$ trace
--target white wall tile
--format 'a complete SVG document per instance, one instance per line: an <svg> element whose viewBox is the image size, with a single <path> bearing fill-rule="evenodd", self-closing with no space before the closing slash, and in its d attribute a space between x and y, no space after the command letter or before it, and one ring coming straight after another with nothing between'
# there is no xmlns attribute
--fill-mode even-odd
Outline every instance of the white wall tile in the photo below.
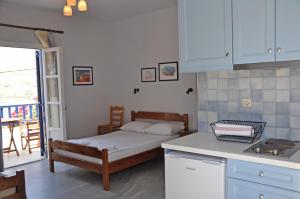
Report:
<svg viewBox="0 0 300 199"><path fill-rule="evenodd" d="M274 77L264 77L263 80L263 89L276 89L276 78Z"/></svg>
<svg viewBox="0 0 300 199"><path fill-rule="evenodd" d="M279 102L289 102L290 100L290 91L288 90L277 90L276 95L276 101Z"/></svg>
<svg viewBox="0 0 300 199"><path fill-rule="evenodd" d="M251 89L262 89L263 87L263 79L261 78L252 78L251 81Z"/></svg>
<svg viewBox="0 0 300 199"><path fill-rule="evenodd" d="M286 77L290 75L290 69L288 68L284 68L276 70L276 76L279 77Z"/></svg>
<svg viewBox="0 0 300 199"><path fill-rule="evenodd" d="M250 89L251 87L250 78L240 78L239 81L239 85L240 89Z"/></svg>
<svg viewBox="0 0 300 199"><path fill-rule="evenodd" d="M218 79L208 79L207 86L208 84L208 89L217 89L218 87Z"/></svg>
<svg viewBox="0 0 300 199"><path fill-rule="evenodd" d="M275 102L276 100L276 90L264 90L263 93L263 100L266 102Z"/></svg>
<svg viewBox="0 0 300 199"><path fill-rule="evenodd" d="M218 99L218 90L208 90L208 100L211 101L217 101Z"/></svg>
<svg viewBox="0 0 300 199"><path fill-rule="evenodd" d="M278 77L276 83L276 89L289 89L290 87L290 81L289 77Z"/></svg>

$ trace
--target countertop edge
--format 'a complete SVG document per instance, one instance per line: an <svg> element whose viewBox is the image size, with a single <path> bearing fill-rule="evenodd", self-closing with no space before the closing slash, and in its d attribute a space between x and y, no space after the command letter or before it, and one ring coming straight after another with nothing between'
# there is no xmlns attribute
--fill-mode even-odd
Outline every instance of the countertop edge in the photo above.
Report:
<svg viewBox="0 0 300 199"><path fill-rule="evenodd" d="M179 146L177 145L164 143L160 146L165 149L166 149L179 151L193 153L211 156L224 158L251 162L256 163L269 165L287 168L300 170L300 164L298 163L291 162L287 160L282 160L270 159L262 157L256 157L249 154L244 154L232 153L217 151L198 148L192 147Z"/></svg>

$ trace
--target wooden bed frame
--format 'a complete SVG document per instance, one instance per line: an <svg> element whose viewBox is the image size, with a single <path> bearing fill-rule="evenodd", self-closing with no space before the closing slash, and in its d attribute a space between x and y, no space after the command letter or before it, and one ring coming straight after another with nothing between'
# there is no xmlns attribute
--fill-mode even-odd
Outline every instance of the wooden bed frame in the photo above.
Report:
<svg viewBox="0 0 300 199"><path fill-rule="evenodd" d="M104 149L100 150L98 148L76 144L70 143L66 141L62 141L49 139L48 147L49 151L49 166L50 172L54 172L54 161L62 162L68 164L92 171L97 173L102 174L103 189L107 191L110 190L110 175L117 172L142 163L161 156L163 155L163 149L160 147L147 151L140 153L121 159L109 162L108 153L108 149ZM137 112L131 111L131 121L135 121L137 119L148 119L153 120L172 121L183 122L184 124L185 131L188 131L188 114L181 115L176 113L147 112ZM95 158L98 158L102 160L102 164L98 164L65 156L55 152L57 149L79 154Z"/></svg>
<svg viewBox="0 0 300 199"><path fill-rule="evenodd" d="M25 175L23 169L22 171L18 171L17 170L16 175L9 176L1 175L0 178L0 192L4 192L5 193L0 193L0 198L5 199L26 199L25 177Z"/></svg>

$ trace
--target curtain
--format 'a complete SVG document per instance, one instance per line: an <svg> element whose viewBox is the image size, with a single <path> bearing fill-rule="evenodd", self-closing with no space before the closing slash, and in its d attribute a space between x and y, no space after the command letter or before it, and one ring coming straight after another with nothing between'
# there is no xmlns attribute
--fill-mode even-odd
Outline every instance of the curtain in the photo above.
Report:
<svg viewBox="0 0 300 199"><path fill-rule="evenodd" d="M49 48L57 46L55 45L55 34L44 31L35 31L36 36L40 42L43 48ZM48 93L44 93L48 99L47 101L55 102L59 101L58 97L58 90L57 79L53 78L54 79L48 78L46 83ZM46 66L43 67L46 72L47 75L56 75L58 71L57 70L57 62L56 55L52 53L46 53L44 58L45 60ZM54 127L60 128L60 121L59 110L58 106L54 105L51 105L48 109L49 114L45 117L48 117L49 125L49 126Z"/></svg>
<svg viewBox="0 0 300 199"><path fill-rule="evenodd" d="M45 31L41 31L37 30L39 31L35 31L35 34L37 38L41 44L43 48L49 48L54 47L56 46L55 41L55 35L52 33L50 33Z"/></svg>

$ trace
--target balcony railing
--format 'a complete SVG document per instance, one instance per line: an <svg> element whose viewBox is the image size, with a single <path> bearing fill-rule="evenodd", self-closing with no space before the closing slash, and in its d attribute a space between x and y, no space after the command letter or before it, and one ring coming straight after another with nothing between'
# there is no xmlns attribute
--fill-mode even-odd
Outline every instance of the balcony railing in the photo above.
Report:
<svg viewBox="0 0 300 199"><path fill-rule="evenodd" d="M4 105L0 105L0 117L3 118L18 118L26 120L29 119L38 119L39 117L39 104L37 103L32 103L30 104L22 104Z"/></svg>

